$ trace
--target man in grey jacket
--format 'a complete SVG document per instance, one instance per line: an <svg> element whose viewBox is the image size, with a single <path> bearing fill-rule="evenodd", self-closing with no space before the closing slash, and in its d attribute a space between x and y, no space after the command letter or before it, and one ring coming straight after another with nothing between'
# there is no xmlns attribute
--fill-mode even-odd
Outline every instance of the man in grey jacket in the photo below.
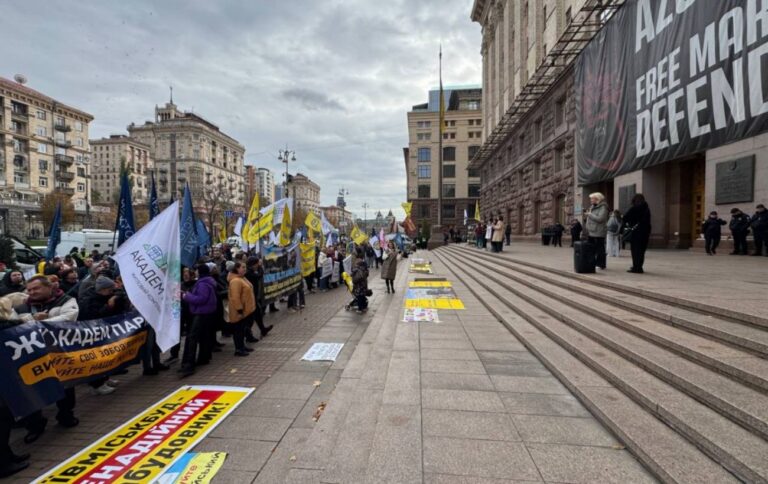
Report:
<svg viewBox="0 0 768 484"><path fill-rule="evenodd" d="M606 247L607 223L609 216L609 210L602 193L597 192L589 195L591 206L589 210L585 212L585 226L588 236L588 241L595 245L596 266L603 270L606 269Z"/></svg>

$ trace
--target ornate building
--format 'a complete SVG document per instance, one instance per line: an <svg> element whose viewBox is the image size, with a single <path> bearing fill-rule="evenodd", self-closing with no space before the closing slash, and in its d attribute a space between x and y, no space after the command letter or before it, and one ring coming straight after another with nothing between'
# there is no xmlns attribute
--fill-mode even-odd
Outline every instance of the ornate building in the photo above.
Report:
<svg viewBox="0 0 768 484"><path fill-rule="evenodd" d="M306 212L311 211L318 215L320 214L319 208L320 198L320 187L305 175L300 172L295 175L289 177L288 186L288 196L294 198L294 202L296 209L300 209Z"/></svg>
<svg viewBox="0 0 768 484"><path fill-rule="evenodd" d="M96 202L109 204L116 200L120 192L120 168L124 165L129 174L129 178L132 183L131 200L136 203L144 203L148 202L151 185L151 174L154 169L154 165L150 151L150 147L141 143L134 139L124 135L111 135L110 137L90 141L92 149L92 161L94 169L92 177L92 195Z"/></svg>

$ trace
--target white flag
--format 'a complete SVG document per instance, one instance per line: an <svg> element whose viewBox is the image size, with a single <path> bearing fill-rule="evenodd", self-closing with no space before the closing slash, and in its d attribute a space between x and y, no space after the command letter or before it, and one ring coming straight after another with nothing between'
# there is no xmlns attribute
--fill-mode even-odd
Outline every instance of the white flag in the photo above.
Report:
<svg viewBox="0 0 768 484"><path fill-rule="evenodd" d="M118 264L127 295L135 307L156 332L158 345L163 352L180 342L180 268L179 204L177 200L120 246L114 258Z"/></svg>
<svg viewBox="0 0 768 484"><path fill-rule="evenodd" d="M335 229L325 216L324 212L321 212L321 221L322 231L325 236L331 232L335 231Z"/></svg>

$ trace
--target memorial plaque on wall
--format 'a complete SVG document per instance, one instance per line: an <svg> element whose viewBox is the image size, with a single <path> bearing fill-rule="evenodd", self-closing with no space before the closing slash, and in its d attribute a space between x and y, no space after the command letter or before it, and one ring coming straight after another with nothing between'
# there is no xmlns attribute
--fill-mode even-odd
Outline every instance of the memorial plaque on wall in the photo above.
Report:
<svg viewBox="0 0 768 484"><path fill-rule="evenodd" d="M716 167L715 196L717 205L748 202L753 202L754 176L755 155L750 156L733 160L717 163Z"/></svg>
<svg viewBox="0 0 768 484"><path fill-rule="evenodd" d="M636 193L636 184L624 186L619 187L619 206L618 210L624 215L630 207L632 200Z"/></svg>

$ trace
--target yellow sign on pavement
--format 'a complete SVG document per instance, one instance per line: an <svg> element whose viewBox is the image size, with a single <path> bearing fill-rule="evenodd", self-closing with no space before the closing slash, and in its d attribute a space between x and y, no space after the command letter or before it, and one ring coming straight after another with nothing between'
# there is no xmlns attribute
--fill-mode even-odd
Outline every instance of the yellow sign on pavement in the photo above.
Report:
<svg viewBox="0 0 768 484"><path fill-rule="evenodd" d="M409 287L416 288L424 288L445 287L452 287L452 283L448 281L409 281Z"/></svg>
<svg viewBox="0 0 768 484"><path fill-rule="evenodd" d="M465 309L463 302L459 299L428 299L405 299L405 307L410 308L442 309L461 310Z"/></svg>

